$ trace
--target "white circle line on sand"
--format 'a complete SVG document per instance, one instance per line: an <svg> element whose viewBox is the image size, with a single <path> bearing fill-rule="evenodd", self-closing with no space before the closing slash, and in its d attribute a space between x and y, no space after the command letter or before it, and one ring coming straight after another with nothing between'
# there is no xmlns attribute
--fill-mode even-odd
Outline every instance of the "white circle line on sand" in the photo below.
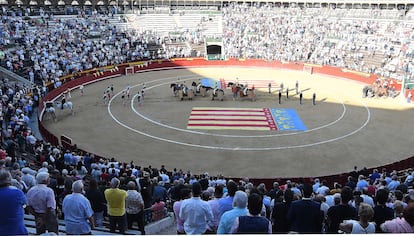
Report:
<svg viewBox="0 0 414 236"><path fill-rule="evenodd" d="M153 135L137 130L126 125L117 119L113 114L110 108L112 102L115 97L120 95L123 90L122 90L111 98L107 106L107 110L112 119L117 123L123 127L131 131L157 140L175 144L197 148L211 149L218 150L246 151L255 151L276 150L289 149L309 147L328 143L343 139L352 135L360 131L369 123L371 115L369 108L361 102L367 112L367 118L365 122L362 126L355 130L345 135L334 138L312 143L297 145L288 146L272 147L246 147L242 148L238 147L224 147L204 145L194 144L168 139ZM131 106L133 106L135 95L131 101ZM167 79L159 79L158 81L165 80ZM136 85L132 87L140 86Z"/></svg>
<svg viewBox="0 0 414 236"><path fill-rule="evenodd" d="M340 121L345 116L346 112L346 107L343 101L340 102L343 108L341 115L335 120L331 122L324 125L303 131L297 132L281 133L262 135L236 135L224 134L210 133L179 128L162 123L147 117L138 111L133 107L133 101L135 100L136 94L131 101L131 108L133 111L135 113L143 119L147 120L147 121L162 127L167 128L178 131L195 134L211 136L220 137L243 138L259 138L272 137L287 136L299 134L306 133L319 130L333 125ZM148 90L162 85L169 84L168 83L163 83L152 86L148 88ZM190 78L185 80L191 80Z"/></svg>

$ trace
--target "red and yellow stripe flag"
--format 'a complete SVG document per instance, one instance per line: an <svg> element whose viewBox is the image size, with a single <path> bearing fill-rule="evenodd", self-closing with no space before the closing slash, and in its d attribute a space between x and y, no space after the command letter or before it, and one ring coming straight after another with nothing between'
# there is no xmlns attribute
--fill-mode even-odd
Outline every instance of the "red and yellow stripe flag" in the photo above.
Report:
<svg viewBox="0 0 414 236"><path fill-rule="evenodd" d="M189 129L217 130L221 129L232 130L247 130L266 131L277 130L277 128L271 113L268 108L234 108L212 107L194 107L190 115L187 127Z"/></svg>

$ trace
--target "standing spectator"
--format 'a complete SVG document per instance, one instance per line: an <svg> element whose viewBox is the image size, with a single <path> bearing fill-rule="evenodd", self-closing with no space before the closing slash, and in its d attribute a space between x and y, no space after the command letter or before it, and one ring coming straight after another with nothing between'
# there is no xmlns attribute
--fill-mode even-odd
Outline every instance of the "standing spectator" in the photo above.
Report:
<svg viewBox="0 0 414 236"><path fill-rule="evenodd" d="M241 191L237 191L234 196L233 203L233 209L224 213L221 218L219 224L217 232L217 234L231 234L231 229L235 219L240 216L245 216L248 214L247 205L247 195L245 192Z"/></svg>
<svg viewBox="0 0 414 236"><path fill-rule="evenodd" d="M260 194L255 193L251 193L248 197L248 208L249 214L245 216L240 216L236 218L231 229L232 233L251 234L272 234L272 229L271 222L265 217L261 215L263 204L263 199Z"/></svg>
<svg viewBox="0 0 414 236"><path fill-rule="evenodd" d="M380 172L379 174L378 169L374 169L372 174L370 175L369 176L370 181L371 183L375 183L377 179L380 179L381 177Z"/></svg>
<svg viewBox="0 0 414 236"><path fill-rule="evenodd" d="M89 201L83 194L84 186L82 180L78 180L73 183L72 188L72 193L66 196L63 201L63 210L66 229L66 234L91 234L91 231L94 227L94 220L93 215L94 213L92 209Z"/></svg>
<svg viewBox="0 0 414 236"><path fill-rule="evenodd" d="M152 204L154 204L156 199L159 198L161 201L166 202L167 200L167 191L165 187L163 186L165 185L164 181L158 181L158 184L155 184L153 188L152 195L152 200L153 200Z"/></svg>
<svg viewBox="0 0 414 236"><path fill-rule="evenodd" d="M293 200L294 194L292 190L288 189L287 188L284 192L283 202L279 202L275 203L275 204L272 211L273 231L275 233L285 233L289 232L290 228L290 224L289 224L287 216L289 211L289 209Z"/></svg>
<svg viewBox="0 0 414 236"><path fill-rule="evenodd" d="M234 181L230 180L229 180L227 184L227 196L225 197L220 199L219 201L220 217L225 212L230 210L233 209L233 199L234 195L238 189L237 185Z"/></svg>
<svg viewBox="0 0 414 236"><path fill-rule="evenodd" d="M181 218L179 214L183 200L187 199L191 197L191 190L186 187L184 187L180 189L179 198L181 200L174 202L173 209L176 219L176 224L177 234L185 234L184 227L184 219Z"/></svg>
<svg viewBox="0 0 414 236"><path fill-rule="evenodd" d="M388 220L390 220L394 219L394 213L393 209L390 208L385 205L388 199L389 193L390 192L386 189L379 189L376 194L375 197L376 201L376 205L373 209L374 212L373 217L373 221L375 222L376 226L376 231L377 233L381 232L380 227L381 224Z"/></svg>
<svg viewBox="0 0 414 236"><path fill-rule="evenodd" d="M117 227L120 233L120 234L124 234L126 229L125 200L128 195L126 191L119 188L120 184L120 180L114 176L110 183L110 188L104 191L106 200L108 204L108 211L110 227L110 232L114 234Z"/></svg>
<svg viewBox="0 0 414 236"><path fill-rule="evenodd" d="M219 224L220 215L219 202L223 195L223 186L219 185L221 186L216 186L214 190L214 198L208 201L209 206L210 205L212 212L213 216L213 220L212 224L213 228L214 229L212 229L215 233ZM212 188L213 187L209 187L208 189Z"/></svg>
<svg viewBox="0 0 414 236"><path fill-rule="evenodd" d="M372 218L374 214L374 212L372 208L369 204L363 203L361 203L358 212L359 217L359 221L352 220L346 221L343 223L341 223L338 228L346 233L357 234L366 234L370 233L371 234L375 233L375 223L371 222L369 222Z"/></svg>
<svg viewBox="0 0 414 236"><path fill-rule="evenodd" d="M143 198L144 202L144 208L150 208L152 204L151 205L151 201L152 193L151 188L150 173L146 171L145 170L142 174L142 177L139 178L139 184L141 187L141 194Z"/></svg>
<svg viewBox="0 0 414 236"><path fill-rule="evenodd" d="M270 190L269 191L267 194L272 200L275 199L276 195L276 194L279 190L279 183L275 181L274 183L273 181L273 188Z"/></svg>
<svg viewBox="0 0 414 236"><path fill-rule="evenodd" d="M10 172L3 168L0 171L0 230L0 235L27 235L28 233L25 227L24 222L24 211L23 207L26 203L26 198L23 192L16 188L11 186L11 182L12 178Z"/></svg>
<svg viewBox="0 0 414 236"><path fill-rule="evenodd" d="M29 212L35 216L36 228L36 234L42 234L46 232L46 231L51 232L58 234L58 224L56 214L56 203L54 193L52 189L46 186L49 184L49 174L46 172L41 172L36 175L36 179L37 185L33 187L28 191L27 196L27 205Z"/></svg>
<svg viewBox="0 0 414 236"><path fill-rule="evenodd" d="M346 186L342 188L342 190L340 196L341 201L339 205L335 205L330 207L328 210L327 215L327 233L338 233L339 225L341 223L345 220L357 219L357 209L349 204L352 199L353 195L352 189L347 186Z"/></svg>
<svg viewBox="0 0 414 236"><path fill-rule="evenodd" d="M302 233L320 233L322 228L323 213L320 209L320 204L312 200L311 198L313 190L312 186L309 184L304 184L302 192L303 192L303 199L292 202L291 206L288 213L288 221L291 225L290 230L295 232Z"/></svg>
<svg viewBox="0 0 414 236"><path fill-rule="evenodd" d="M128 229L132 229L133 223L137 221L139 231L141 232L141 235L145 235L144 222L144 202L140 193L136 190L136 186L135 182L131 181L127 184L128 191L127 192L128 195L126 199L126 209L127 217Z"/></svg>
<svg viewBox="0 0 414 236"><path fill-rule="evenodd" d="M206 232L208 228L208 224L213 221L213 217L211 209L207 202L203 201L200 197L201 193L201 186L198 182L192 183L192 189L193 197L189 199L184 200L181 205L179 217L184 220L184 229L187 234L202 234Z"/></svg>
<svg viewBox="0 0 414 236"><path fill-rule="evenodd" d="M94 218L95 222L94 225L99 227L103 226L104 211L105 211L106 206L106 202L105 198L103 194L98 188L98 184L96 180L95 179L91 179L89 183L89 188L86 192L86 196L90 202L92 209L94 213Z"/></svg>

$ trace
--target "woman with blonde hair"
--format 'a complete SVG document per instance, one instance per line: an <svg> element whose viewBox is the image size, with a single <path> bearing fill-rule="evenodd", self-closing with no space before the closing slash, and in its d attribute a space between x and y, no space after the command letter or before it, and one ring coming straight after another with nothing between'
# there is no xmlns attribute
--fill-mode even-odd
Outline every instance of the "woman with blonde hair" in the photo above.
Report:
<svg viewBox="0 0 414 236"><path fill-rule="evenodd" d="M368 204L364 203L360 203L359 208L358 214L359 216L359 221L351 220L347 220L342 223L339 225L339 229L346 233L357 234L362 234L375 233L375 223L373 222L369 222L373 219L374 212L373 208Z"/></svg>
<svg viewBox="0 0 414 236"><path fill-rule="evenodd" d="M398 217L392 220L386 222L380 225L382 232L393 233L414 233L414 203L409 203L408 205L403 211L402 217Z"/></svg>

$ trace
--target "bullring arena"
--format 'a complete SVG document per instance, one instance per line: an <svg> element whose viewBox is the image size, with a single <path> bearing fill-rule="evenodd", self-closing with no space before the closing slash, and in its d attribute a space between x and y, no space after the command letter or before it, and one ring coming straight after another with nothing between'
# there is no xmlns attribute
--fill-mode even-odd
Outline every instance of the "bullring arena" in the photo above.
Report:
<svg viewBox="0 0 414 236"><path fill-rule="evenodd" d="M75 80L68 83L75 109L75 116L64 110L57 111L58 121L44 120L42 125L57 137L64 135L72 139L72 144L77 144L78 148L102 156L128 162L133 161L143 166L158 166L165 165L171 168L177 167L197 173L207 172L212 175L223 173L227 176L259 178L318 176L349 172L354 166L373 167L389 164L412 156L412 127L413 108L401 95L394 98L363 98L362 89L370 80L366 77L348 71L338 70L327 75L323 68L314 67L313 73L303 70L303 65L251 61L209 62L202 59L187 60L184 59L171 66L171 62L150 63L148 67L135 67L137 73L103 80L85 85L83 97L77 87L81 82ZM280 127L276 130L247 130L222 127L198 128L192 129L188 126L190 114L194 108L204 108L210 110L234 110L271 108L282 109L293 109L306 128L301 130ZM174 96L170 87L171 83L183 82L189 85L194 81L198 81L203 78L212 78L218 81L233 82L237 80L256 86L256 101L239 98L233 101L230 89L226 88L224 101L212 101L210 97L195 96L193 100L181 100ZM114 88L114 95L107 106L103 103L102 94L112 84ZM131 95L124 105L120 94L127 86L131 86ZM142 104L138 104L136 95L144 83L146 87L145 94ZM284 88L280 105L278 101L278 92L282 83ZM303 95L302 105L295 90L297 81L299 90ZM85 81L94 81L100 78L90 75ZM122 72L107 72L103 78ZM312 105L312 96L316 93L316 104ZM268 83L272 83L271 94L268 93ZM52 97L65 89L61 87ZM289 89L289 99L286 98L286 89ZM215 123L223 124L227 121L215 121Z"/></svg>

